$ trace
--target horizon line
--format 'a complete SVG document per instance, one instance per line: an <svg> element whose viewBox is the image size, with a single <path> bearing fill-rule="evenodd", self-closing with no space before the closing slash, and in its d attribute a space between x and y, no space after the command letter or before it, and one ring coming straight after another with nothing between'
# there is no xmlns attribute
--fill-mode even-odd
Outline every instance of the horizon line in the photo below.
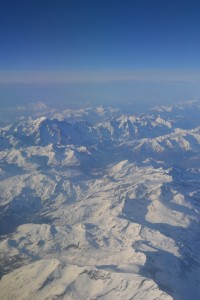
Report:
<svg viewBox="0 0 200 300"><path fill-rule="evenodd" d="M10 71L0 71L0 84L3 85L47 85L51 84L55 85L74 84L90 84L101 83L122 82L159 83L163 82L174 83L194 83L192 84L200 83L200 71L188 70L130 70L132 71L121 70L89 71L38 71L16 71L12 70Z"/></svg>

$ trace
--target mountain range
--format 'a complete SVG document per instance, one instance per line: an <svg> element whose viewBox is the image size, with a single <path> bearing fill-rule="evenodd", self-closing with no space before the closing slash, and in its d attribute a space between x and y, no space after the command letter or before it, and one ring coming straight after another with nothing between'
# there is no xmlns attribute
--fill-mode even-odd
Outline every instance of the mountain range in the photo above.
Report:
<svg viewBox="0 0 200 300"><path fill-rule="evenodd" d="M200 298L200 251L199 228L200 200L200 101L197 99L170 106L155 107L146 113L139 114L127 113L120 108L104 107L45 112L36 117L27 116L6 124L0 128L0 282L1 299L39 299L82 299L86 300L103 299L188 300Z"/></svg>

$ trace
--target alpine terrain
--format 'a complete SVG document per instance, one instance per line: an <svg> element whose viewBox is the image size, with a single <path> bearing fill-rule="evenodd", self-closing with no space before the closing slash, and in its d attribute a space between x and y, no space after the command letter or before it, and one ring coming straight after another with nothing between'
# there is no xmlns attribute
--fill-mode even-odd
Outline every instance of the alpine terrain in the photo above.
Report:
<svg viewBox="0 0 200 300"><path fill-rule="evenodd" d="M48 300L52 299L65 300L109 300L113 299L130 300L195 300L200 299L200 166L200 101L197 99L172 106L158 106L143 114L127 113L122 109L107 107L88 108L79 110L45 111L39 116L27 116L11 123L1 123L0 134L0 296L2 300Z"/></svg>

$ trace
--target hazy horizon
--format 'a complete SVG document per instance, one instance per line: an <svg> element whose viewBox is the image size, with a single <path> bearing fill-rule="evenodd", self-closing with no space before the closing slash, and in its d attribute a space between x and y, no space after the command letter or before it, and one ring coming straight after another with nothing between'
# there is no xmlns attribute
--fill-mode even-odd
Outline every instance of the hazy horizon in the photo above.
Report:
<svg viewBox="0 0 200 300"><path fill-rule="evenodd" d="M116 105L120 103L132 102L146 105L171 103L177 101L191 99L200 95L200 68L199 53L200 49L199 34L200 23L198 14L200 5L197 1L175 1L171 3L167 1L89 1L54 1L42 2L21 0L2 3L0 15L0 23L2 30L0 55L0 109L32 102L64 102L67 106L106 105Z"/></svg>

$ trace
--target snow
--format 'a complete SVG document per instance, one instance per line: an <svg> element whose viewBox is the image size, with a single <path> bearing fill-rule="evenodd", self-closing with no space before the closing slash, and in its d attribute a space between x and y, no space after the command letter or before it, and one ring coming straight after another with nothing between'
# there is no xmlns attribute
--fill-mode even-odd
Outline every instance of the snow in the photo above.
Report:
<svg viewBox="0 0 200 300"><path fill-rule="evenodd" d="M12 299L136 299L187 300L200 298L198 279L200 272L199 263L200 259L199 224L200 207L199 203L200 171L198 160L200 147L199 127L183 129L175 126L176 122L172 122L160 112L160 116L148 115L126 115L118 110L100 107L94 110L88 109L74 112L66 111L60 114L59 120L43 118L23 120L6 128L2 134L11 142L11 149L3 145L0 154L0 225L1 230L0 251L1 277L0 283L1 299L7 300ZM94 121L94 125L86 124L85 119L90 117ZM70 115L70 120L78 118L78 122L66 120L66 115ZM197 104L193 101L189 107Z"/></svg>
<svg viewBox="0 0 200 300"><path fill-rule="evenodd" d="M61 297L65 299L108 299L118 298L119 294L121 299L127 299L130 297L134 297L140 299L146 299L146 297L151 300L155 299L168 300L173 299L158 289L158 288L152 280L148 280L140 276L129 273L124 273L119 271L113 272L106 271L99 268L84 266L86 267L81 267L73 265L65 265L63 268L58 260L52 259L47 260L40 260L33 264L30 264L15 271L3 277L1 284L1 295L2 299L20 299L24 300L29 299L33 299L37 300L42 299L53 299Z"/></svg>

